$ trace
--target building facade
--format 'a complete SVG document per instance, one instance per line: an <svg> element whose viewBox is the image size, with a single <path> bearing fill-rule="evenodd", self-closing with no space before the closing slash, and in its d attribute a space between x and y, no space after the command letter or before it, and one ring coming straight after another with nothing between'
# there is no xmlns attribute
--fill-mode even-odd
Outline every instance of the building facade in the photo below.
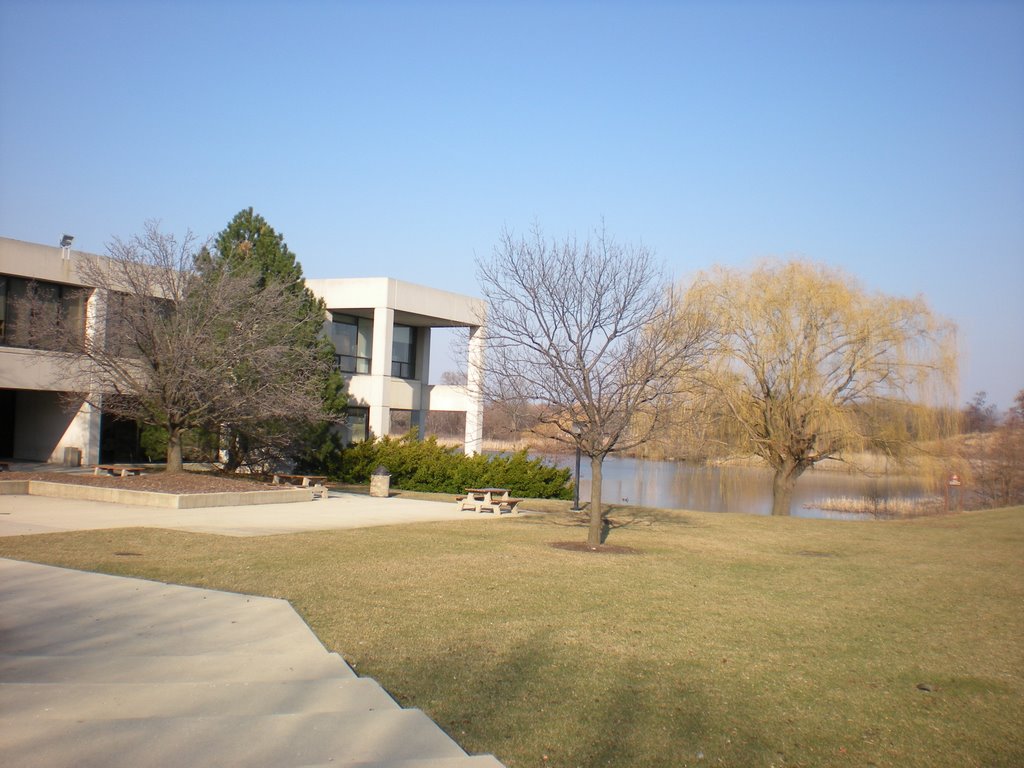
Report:
<svg viewBox="0 0 1024 768"><path fill-rule="evenodd" d="M394 413L408 411L410 424L423 430L429 410L465 412L465 452L479 452L482 429L481 365L484 339L480 326L484 304L478 299L385 278L349 279L307 280L307 285L328 304L324 330L335 346L335 361L348 380L352 412L346 428L350 440L389 434ZM89 403L102 403L102 394L68 392L62 385L59 358L65 355L59 338L35 339L21 299L32 290L34 311L60 312L62 333L91 335L104 332L95 322L98 292L82 280L76 267L83 255L64 248L0 238L0 458L58 463L79 455L84 464L136 458L125 453L128 445L137 444L137 425L111 418ZM429 386L430 331L439 327L467 327L470 334L467 386Z"/></svg>
<svg viewBox="0 0 1024 768"><path fill-rule="evenodd" d="M26 316L21 304L31 286L36 299L42 298L45 307L68 318L63 327L69 335L91 333L88 320L92 291L79 277L73 255L65 249L0 238L0 457L45 461L63 461L65 447L80 450L84 461L94 463L100 461L100 414L81 395L61 390L57 357L61 355L59 339L33 339L32 318Z"/></svg>
<svg viewBox="0 0 1024 768"><path fill-rule="evenodd" d="M391 434L395 412L409 412L409 424L424 435L429 411L460 412L465 414L464 451L477 454L481 445L483 408L482 381L484 304L480 299L387 278L309 279L305 283L327 306L325 332L334 344L338 367L348 378L350 403L348 438L354 439ZM469 335L466 386L429 385L431 329L465 327Z"/></svg>

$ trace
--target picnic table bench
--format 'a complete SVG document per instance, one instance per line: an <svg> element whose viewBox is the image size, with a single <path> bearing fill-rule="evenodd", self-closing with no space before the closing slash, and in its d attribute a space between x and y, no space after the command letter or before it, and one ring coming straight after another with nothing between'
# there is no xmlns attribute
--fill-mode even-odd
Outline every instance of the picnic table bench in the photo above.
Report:
<svg viewBox="0 0 1024 768"><path fill-rule="evenodd" d="M275 473L273 476L273 484L280 484L283 482L301 485L303 487L308 487L312 484L321 484L328 479L326 476L320 476L304 474L295 474Z"/></svg>
<svg viewBox="0 0 1024 768"><path fill-rule="evenodd" d="M479 513L488 512L496 515L506 511L513 514L517 513L517 507L524 499L510 497L508 489L500 488L471 488L466 490L466 494L456 496L456 502L459 506L459 510L473 510Z"/></svg>
<svg viewBox="0 0 1024 768"><path fill-rule="evenodd" d="M319 493L321 499L328 498L327 487L323 484L327 480L327 476L320 476L304 474L296 474L274 473L272 483L277 484L287 483L294 484L298 484L305 488L311 488L315 493Z"/></svg>
<svg viewBox="0 0 1024 768"><path fill-rule="evenodd" d="M139 466L121 466L115 465L99 464L94 467L94 475L100 475L102 471L112 476L118 476L123 477L139 475L143 474L147 468Z"/></svg>

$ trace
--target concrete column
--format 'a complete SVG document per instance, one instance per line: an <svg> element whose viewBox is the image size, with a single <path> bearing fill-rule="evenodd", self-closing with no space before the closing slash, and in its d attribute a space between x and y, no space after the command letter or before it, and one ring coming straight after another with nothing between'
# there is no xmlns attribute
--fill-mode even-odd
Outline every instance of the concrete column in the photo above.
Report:
<svg viewBox="0 0 1024 768"><path fill-rule="evenodd" d="M426 436L427 416L429 409L429 397L428 390L429 374L431 331L430 327L418 327L416 331L417 337L417 344L415 361L417 396L414 401L414 409L411 415L411 426L417 429L420 440Z"/></svg>
<svg viewBox="0 0 1024 768"><path fill-rule="evenodd" d="M63 393L40 391L22 391L18 399L19 411L26 415L25 424L17 430L15 437L15 453L20 456L56 463L63 462L65 448L77 448L81 450L83 463L97 463L99 459L100 435L100 410L89 403L87 397L75 395L77 409L70 413L61 401Z"/></svg>
<svg viewBox="0 0 1024 768"><path fill-rule="evenodd" d="M368 416L368 428L373 437L382 437L388 435L390 431L390 407L380 405L378 406L370 405Z"/></svg>
<svg viewBox="0 0 1024 768"><path fill-rule="evenodd" d="M100 460L101 412L99 405L102 401L102 396L93 394L89 399L93 402L86 401L83 405L77 418L81 419L85 422L83 454L82 460L84 465L98 464Z"/></svg>
<svg viewBox="0 0 1024 768"><path fill-rule="evenodd" d="M373 336L371 366L371 389L367 404L369 408L368 426L374 437L381 437L390 433L390 400L388 388L392 364L394 321L394 310L386 307L376 307L374 311Z"/></svg>
<svg viewBox="0 0 1024 768"><path fill-rule="evenodd" d="M480 326L470 327L468 352L466 420L464 444L464 450L467 455L480 453L482 446L483 418L484 351L485 343L484 327Z"/></svg>
<svg viewBox="0 0 1024 768"><path fill-rule="evenodd" d="M85 332L87 345L99 348L105 343L106 331L108 291L94 288L87 302L86 309L86 323Z"/></svg>
<svg viewBox="0 0 1024 768"><path fill-rule="evenodd" d="M75 416L75 421L79 426L81 438L82 459L83 465L98 464L100 460L102 406L102 394L91 393ZM103 347L106 343L109 292L98 288L92 291L86 306L86 345L96 348Z"/></svg>
<svg viewBox="0 0 1024 768"><path fill-rule="evenodd" d="M373 336L371 370L371 376L391 376L394 324L394 310L386 307L376 307L374 311Z"/></svg>

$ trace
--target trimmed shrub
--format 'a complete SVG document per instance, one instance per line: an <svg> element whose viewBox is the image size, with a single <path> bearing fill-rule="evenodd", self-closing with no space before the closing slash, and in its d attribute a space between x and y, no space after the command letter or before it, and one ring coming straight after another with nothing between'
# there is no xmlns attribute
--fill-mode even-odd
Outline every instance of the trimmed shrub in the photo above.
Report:
<svg viewBox="0 0 1024 768"><path fill-rule="evenodd" d="M391 488L458 494L471 487L507 487L512 495L521 497L571 499L573 490L570 470L553 467L542 459L530 458L525 450L508 455L483 455L465 456L459 448L439 445L433 436L423 441L415 439L415 432L399 438L385 437L359 443L341 451L332 465L332 478L341 482L360 484L369 483L370 474L379 466L385 466L391 474Z"/></svg>

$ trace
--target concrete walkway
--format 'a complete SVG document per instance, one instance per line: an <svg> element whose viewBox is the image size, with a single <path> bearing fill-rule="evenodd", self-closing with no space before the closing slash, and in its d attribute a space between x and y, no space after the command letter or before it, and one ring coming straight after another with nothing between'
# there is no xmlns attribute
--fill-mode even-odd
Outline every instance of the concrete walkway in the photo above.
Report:
<svg viewBox="0 0 1024 768"><path fill-rule="evenodd" d="M0 765L26 768L66 766L116 768L234 766L258 767L502 768L492 756L469 756L419 710L402 710L374 680L357 677L339 655L327 652L286 601L204 590L0 559ZM146 526L240 536L444 520L500 520L494 516L456 510L455 504L333 493L328 500L288 504L173 510L31 496L0 496L0 536L130 526Z"/></svg>
<svg viewBox="0 0 1024 768"><path fill-rule="evenodd" d="M303 531L351 528L446 520L494 520L511 517L457 510L457 504L396 498L375 498L364 495L331 491L329 498L310 502L175 510L150 507L21 495L0 496L0 536L123 527L154 527L233 536L258 536Z"/></svg>

